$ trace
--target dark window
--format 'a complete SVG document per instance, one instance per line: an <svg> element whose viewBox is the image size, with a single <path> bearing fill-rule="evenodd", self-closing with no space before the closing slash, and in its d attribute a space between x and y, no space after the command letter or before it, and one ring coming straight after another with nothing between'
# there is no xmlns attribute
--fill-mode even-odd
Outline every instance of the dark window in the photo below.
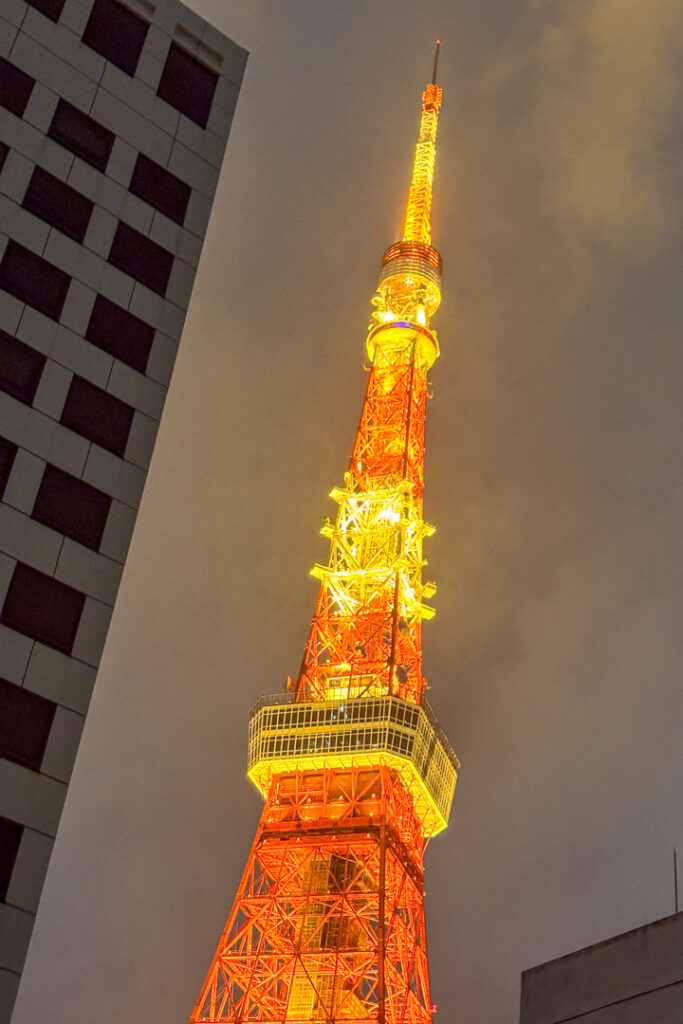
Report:
<svg viewBox="0 0 683 1024"><path fill-rule="evenodd" d="M10 239L6 247L0 267L0 287L52 318L59 320L70 282L69 275L27 249Z"/></svg>
<svg viewBox="0 0 683 1024"><path fill-rule="evenodd" d="M38 10L55 22L58 22L66 0L26 0L30 5Z"/></svg>
<svg viewBox="0 0 683 1024"><path fill-rule="evenodd" d="M132 407L80 377L74 375L66 400L61 418L61 423L85 437L119 456L124 454L134 412Z"/></svg>
<svg viewBox="0 0 683 1024"><path fill-rule="evenodd" d="M23 826L16 822L0 817L0 902L5 902L19 846L23 832Z"/></svg>
<svg viewBox="0 0 683 1024"><path fill-rule="evenodd" d="M109 255L109 262L159 294L165 294L174 259L171 253L139 232L133 229L123 222L119 222Z"/></svg>
<svg viewBox="0 0 683 1024"><path fill-rule="evenodd" d="M0 498L2 498L12 467L17 450L17 446L11 442L4 438L0 437Z"/></svg>
<svg viewBox="0 0 683 1024"><path fill-rule="evenodd" d="M35 167L22 202L23 207L75 240L81 243L85 236L94 205L90 200L68 185L39 167Z"/></svg>
<svg viewBox="0 0 683 1024"><path fill-rule="evenodd" d="M4 142L0 142L0 172L2 171L7 156L9 152L10 147L6 144Z"/></svg>
<svg viewBox="0 0 683 1024"><path fill-rule="evenodd" d="M170 47L163 73L157 91L158 95L203 128L206 127L218 77L217 73L208 68L194 57L173 43Z"/></svg>
<svg viewBox="0 0 683 1024"><path fill-rule="evenodd" d="M32 511L33 518L86 546L95 550L99 549L111 503L111 497L79 479L48 464L45 469Z"/></svg>
<svg viewBox="0 0 683 1024"><path fill-rule="evenodd" d="M0 105L8 109L19 117L23 117L35 80L5 59L0 57Z"/></svg>
<svg viewBox="0 0 683 1024"><path fill-rule="evenodd" d="M98 294L95 301L85 337L94 344L142 373L146 371L147 364L155 332L153 327L126 310Z"/></svg>
<svg viewBox="0 0 683 1024"><path fill-rule="evenodd" d="M83 42L130 75L134 75L149 25L130 10L114 0L95 0L90 17L82 37Z"/></svg>
<svg viewBox="0 0 683 1024"><path fill-rule="evenodd" d="M32 404L45 362L45 356L19 341L4 331L0 330L0 389L28 404Z"/></svg>
<svg viewBox="0 0 683 1024"><path fill-rule="evenodd" d="M85 600L85 595L71 587L22 563L18 563L15 568L0 616L0 622L43 643L67 654L71 653Z"/></svg>
<svg viewBox="0 0 683 1024"><path fill-rule="evenodd" d="M60 99L47 134L63 146L67 148L100 171L105 171L115 138L114 134L83 112Z"/></svg>
<svg viewBox="0 0 683 1024"><path fill-rule="evenodd" d="M56 707L54 703L30 691L0 679L0 757L4 757L37 771L41 765L53 720Z"/></svg>
<svg viewBox="0 0 683 1024"><path fill-rule="evenodd" d="M135 194L179 224L183 223L191 192L191 187L159 165L142 154L138 154L129 189Z"/></svg>

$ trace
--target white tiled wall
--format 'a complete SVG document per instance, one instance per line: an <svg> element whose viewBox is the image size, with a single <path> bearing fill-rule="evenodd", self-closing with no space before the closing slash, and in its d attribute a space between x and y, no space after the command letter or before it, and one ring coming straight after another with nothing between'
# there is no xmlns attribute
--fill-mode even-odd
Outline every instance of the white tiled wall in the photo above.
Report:
<svg viewBox="0 0 683 1024"><path fill-rule="evenodd" d="M0 435L19 446L0 508L0 604L4 599L17 559L85 593L86 598L71 657L0 624L0 677L56 704L56 710L39 772L7 760L0 762L0 815L24 826L5 904L0 904L0 1024L8 1023L68 783L70 778L158 430L246 60L245 52L176 0L161 0L158 5L122 0L151 23L135 77L127 75L80 41L94 0L67 0L57 25L23 0L4 0L0 8L0 54L37 80L22 119L0 106L0 139L11 147L0 176L0 257L9 236L72 276L59 323L0 290L0 327L47 357L31 408L0 390ZM47 462L96 487L113 498L98 553L30 518ZM87 380L135 409L123 459L61 425L59 421L74 374ZM155 94L172 39L221 75L205 131ZM84 337L97 292L150 324L156 330L145 375L89 343ZM36 164L93 201L95 206L82 246L20 207ZM165 297L159 296L106 261L118 221L124 222L174 254L174 263ZM46 135L60 96L117 135L105 173L100 172ZM193 187L183 227L127 190L140 151Z"/></svg>

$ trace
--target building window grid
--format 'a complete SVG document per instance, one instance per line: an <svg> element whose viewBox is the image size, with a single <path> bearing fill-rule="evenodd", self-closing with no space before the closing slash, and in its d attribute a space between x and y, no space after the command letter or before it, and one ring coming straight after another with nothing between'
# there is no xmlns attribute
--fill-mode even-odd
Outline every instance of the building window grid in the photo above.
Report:
<svg viewBox="0 0 683 1024"><path fill-rule="evenodd" d="M100 490L48 463L44 470L31 514L34 519L92 550L99 551L113 498Z"/></svg>
<svg viewBox="0 0 683 1024"><path fill-rule="evenodd" d="M53 702L25 688L0 678L0 756L35 771L40 770L52 727L57 705Z"/></svg>
<svg viewBox="0 0 683 1024"><path fill-rule="evenodd" d="M201 127L206 129L219 75L192 55L174 43L171 43L165 64L157 90L157 95Z"/></svg>
<svg viewBox="0 0 683 1024"><path fill-rule="evenodd" d="M84 240L95 204L76 190L40 167L36 165L22 201L22 207L79 243Z"/></svg>
<svg viewBox="0 0 683 1024"><path fill-rule="evenodd" d="M5 903L19 847L24 830L23 826L17 822L0 816L0 903Z"/></svg>
<svg viewBox="0 0 683 1024"><path fill-rule="evenodd" d="M103 296L98 294L95 299L85 335L86 339L99 348L141 373L145 374L154 338L155 330L152 326L122 307Z"/></svg>
<svg viewBox="0 0 683 1024"><path fill-rule="evenodd" d="M139 152L129 186L131 192L181 226L184 222L191 193L191 186L142 153Z"/></svg>
<svg viewBox="0 0 683 1024"><path fill-rule="evenodd" d="M135 411L133 407L81 377L74 375L66 397L60 420L63 425L120 457L124 457Z"/></svg>
<svg viewBox="0 0 683 1024"><path fill-rule="evenodd" d="M0 436L0 499L3 497L4 491L8 481L18 449L17 445Z"/></svg>
<svg viewBox="0 0 683 1024"><path fill-rule="evenodd" d="M23 403L31 405L33 401L42 375L46 360L45 356L6 332L0 329L0 389Z"/></svg>
<svg viewBox="0 0 683 1024"><path fill-rule="evenodd" d="M0 286L20 300L32 306L52 319L59 321L71 280L70 276L62 270L10 238L0 264Z"/></svg>
<svg viewBox="0 0 683 1024"><path fill-rule="evenodd" d="M104 172L116 137L115 134L78 108L60 98L48 130L48 136L98 170Z"/></svg>
<svg viewBox="0 0 683 1024"><path fill-rule="evenodd" d="M23 116L35 83L35 79L3 57L0 57L0 106L4 107L20 118Z"/></svg>
<svg viewBox="0 0 683 1024"><path fill-rule="evenodd" d="M0 615L0 621L11 628L66 654L71 655L86 598L85 594L19 561L15 567Z"/></svg>
<svg viewBox="0 0 683 1024"><path fill-rule="evenodd" d="M65 0L26 0L29 5L39 11L51 20L55 22L59 21L64 6Z"/></svg>
<svg viewBox="0 0 683 1024"><path fill-rule="evenodd" d="M111 246L108 258L109 263L161 296L165 296L175 259L173 254L144 234L131 227L123 221L119 221Z"/></svg>
<svg viewBox="0 0 683 1024"><path fill-rule="evenodd" d="M134 77L150 24L128 8L114 0L95 0L82 39L85 44L130 76Z"/></svg>

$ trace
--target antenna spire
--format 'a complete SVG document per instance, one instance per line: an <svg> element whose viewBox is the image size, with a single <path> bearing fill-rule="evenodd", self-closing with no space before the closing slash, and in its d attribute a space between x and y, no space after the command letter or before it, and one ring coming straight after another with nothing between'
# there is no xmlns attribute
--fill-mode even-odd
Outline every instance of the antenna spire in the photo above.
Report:
<svg viewBox="0 0 683 1024"><path fill-rule="evenodd" d="M431 84L436 86L437 80L437 73L438 63L440 52L441 41L438 38L435 42L434 55L434 59L433 72Z"/></svg>
<svg viewBox="0 0 683 1024"><path fill-rule="evenodd" d="M429 240L429 216L436 122L441 90L434 82L426 85L405 233L384 253L366 346L370 362L365 399L344 484L329 492L337 507L334 523L326 518L320 532L330 543L328 559L310 571L321 583L299 673L281 696L265 697L251 710L247 771L267 801L230 915L191 1019L191 1024L431 1024L433 1014L425 939L422 860L426 841L446 827L460 763L423 697L422 623L435 613L427 603L437 585L423 579L423 542L434 530L423 518L425 427L428 373L439 352L429 319L439 306L441 259Z"/></svg>
<svg viewBox="0 0 683 1024"><path fill-rule="evenodd" d="M441 104L442 90L436 83L437 72L440 49L440 39L435 42L434 60L432 81L426 86L422 96L422 108L419 135L415 155L411 182L403 227L402 240L431 245L431 215L432 183L434 172L438 112Z"/></svg>

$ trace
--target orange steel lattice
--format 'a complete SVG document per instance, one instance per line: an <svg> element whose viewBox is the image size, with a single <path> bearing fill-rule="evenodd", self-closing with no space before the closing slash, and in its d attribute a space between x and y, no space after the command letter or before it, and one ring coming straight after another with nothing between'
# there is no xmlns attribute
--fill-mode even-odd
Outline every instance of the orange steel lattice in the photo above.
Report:
<svg viewBox="0 0 683 1024"><path fill-rule="evenodd" d="M255 841L228 924L193 1018L202 1021L268 1021L307 1022L313 1020L364 1021L370 1019L427 1023L430 1010L422 888L422 834L409 797L388 768L301 773L274 778Z"/></svg>
<svg viewBox="0 0 683 1024"><path fill-rule="evenodd" d="M423 855L427 840L447 824L459 763L424 698L420 625L434 613L424 602L437 588L423 579L422 539L434 530L423 520L424 442L427 373L439 353L436 335L428 324L440 301L441 258L431 244L431 201L440 88L433 81L424 91L420 129L402 236L384 255L367 341L371 371L349 469L331 496L338 506L334 522L326 520L321 531L330 541L329 560L312 568L321 585L299 675L282 695L265 698L251 711L248 773L265 797L265 807L231 912L190 1022L272 1022L302 1024L312 1021L393 1024L427 1024L431 1016L424 915Z"/></svg>

